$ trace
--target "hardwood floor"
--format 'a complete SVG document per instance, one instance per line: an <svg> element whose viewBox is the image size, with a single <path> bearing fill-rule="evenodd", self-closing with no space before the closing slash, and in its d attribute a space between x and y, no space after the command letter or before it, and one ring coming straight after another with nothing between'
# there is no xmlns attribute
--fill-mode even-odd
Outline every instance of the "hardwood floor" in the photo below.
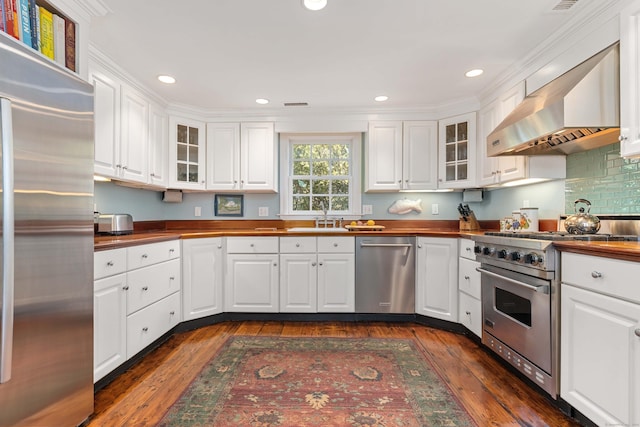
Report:
<svg viewBox="0 0 640 427"><path fill-rule="evenodd" d="M575 426L579 425L556 409L546 398L536 392L502 366L475 343L464 336L412 323L342 322L272 322L247 321L243 322L227 322L177 334L95 395L95 412L86 427L118 426L153 426L162 418L166 410L180 395L229 336L240 335L281 336L292 337L352 337L413 338L426 358L432 363L479 426Z"/></svg>

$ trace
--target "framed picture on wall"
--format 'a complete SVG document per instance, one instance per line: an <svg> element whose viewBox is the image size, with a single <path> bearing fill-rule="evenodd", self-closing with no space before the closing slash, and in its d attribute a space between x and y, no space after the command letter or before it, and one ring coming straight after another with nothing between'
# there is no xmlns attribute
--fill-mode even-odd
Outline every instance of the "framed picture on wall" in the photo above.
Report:
<svg viewBox="0 0 640 427"><path fill-rule="evenodd" d="M214 212L215 216L222 216L243 217L243 195L234 195L216 194L214 200Z"/></svg>

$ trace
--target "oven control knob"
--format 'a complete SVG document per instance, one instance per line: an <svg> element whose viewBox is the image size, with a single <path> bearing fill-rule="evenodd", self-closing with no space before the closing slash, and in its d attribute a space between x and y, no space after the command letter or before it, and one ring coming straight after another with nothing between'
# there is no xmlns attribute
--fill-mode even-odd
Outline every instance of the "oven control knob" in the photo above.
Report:
<svg viewBox="0 0 640 427"><path fill-rule="evenodd" d="M511 260L514 261L520 261L522 257L522 254L519 252L515 251L510 254L511 256Z"/></svg>
<svg viewBox="0 0 640 427"><path fill-rule="evenodd" d="M505 259L507 258L509 252L507 250L503 249L500 249L497 254L498 258Z"/></svg>
<svg viewBox="0 0 640 427"><path fill-rule="evenodd" d="M543 262L543 258L542 256L535 253L530 253L525 256L525 263L527 263L533 265L537 265L542 263Z"/></svg>
<svg viewBox="0 0 640 427"><path fill-rule="evenodd" d="M474 253L476 254L480 254L481 252L481 247L479 245L475 245L474 248Z"/></svg>
<svg viewBox="0 0 640 427"><path fill-rule="evenodd" d="M492 255L494 254L495 250L494 248L486 247L484 247L483 250L483 254L487 256Z"/></svg>

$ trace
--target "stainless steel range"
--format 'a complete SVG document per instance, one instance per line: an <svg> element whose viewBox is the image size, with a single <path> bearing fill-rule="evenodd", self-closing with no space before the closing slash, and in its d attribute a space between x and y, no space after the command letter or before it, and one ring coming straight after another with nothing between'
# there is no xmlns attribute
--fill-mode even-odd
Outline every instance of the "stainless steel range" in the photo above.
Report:
<svg viewBox="0 0 640 427"><path fill-rule="evenodd" d="M482 264L478 269L481 273L483 320L482 342L493 351L530 379L553 398L557 398L559 387L559 329L560 253L553 247L553 242L571 240L604 241L638 240L638 235L616 235L606 234L576 235L560 232L515 233L488 232L484 235L474 236L476 258Z"/></svg>

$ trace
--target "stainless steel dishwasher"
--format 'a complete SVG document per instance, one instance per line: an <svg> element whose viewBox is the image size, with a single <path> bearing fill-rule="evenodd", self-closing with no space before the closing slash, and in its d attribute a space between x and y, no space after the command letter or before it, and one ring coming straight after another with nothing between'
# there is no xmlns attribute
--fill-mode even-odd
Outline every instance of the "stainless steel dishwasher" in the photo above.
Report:
<svg viewBox="0 0 640 427"><path fill-rule="evenodd" d="M355 303L356 313L415 313L415 237L395 236L364 236L356 238L356 246L355 250L356 258L356 288Z"/></svg>

